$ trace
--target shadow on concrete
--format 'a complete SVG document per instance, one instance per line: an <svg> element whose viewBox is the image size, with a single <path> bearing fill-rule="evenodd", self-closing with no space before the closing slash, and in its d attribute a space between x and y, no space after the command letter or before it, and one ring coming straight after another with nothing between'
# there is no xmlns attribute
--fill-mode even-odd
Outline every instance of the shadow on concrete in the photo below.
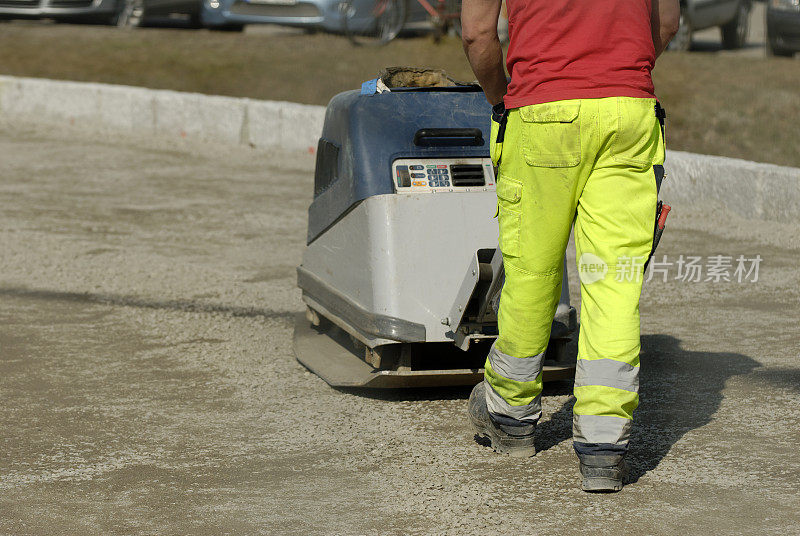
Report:
<svg viewBox="0 0 800 536"><path fill-rule="evenodd" d="M236 317L255 317L292 322L295 316L295 312L279 311L250 307L200 302L190 299L163 300L147 299L132 295L113 294L107 293L73 292L44 289L33 289L22 287L6 287L0 289L0 297L12 297L51 302L110 305L115 306L186 312L219 313Z"/></svg>
<svg viewBox="0 0 800 536"><path fill-rule="evenodd" d="M680 340L669 335L644 335L642 339L640 386L640 404L635 414L628 462L630 470L628 480L635 483L644 474L655 469L670 450L687 432L704 426L712 420L720 405L725 384L731 377L751 373L759 364L751 358L741 354L714 352L692 352L681 348ZM536 451L546 450L572 438L572 408L576 399L571 398L539 425L536 440ZM774 374L769 377L776 383L787 384L797 379L797 370L789 375Z"/></svg>
<svg viewBox="0 0 800 536"><path fill-rule="evenodd" d="M465 402L465 418L466 416L466 403L473 386L457 386L389 389L376 389L353 387L338 387L332 386L331 388L343 393L370 399L390 402L411 401L428 401L451 400L463 399Z"/></svg>
<svg viewBox="0 0 800 536"><path fill-rule="evenodd" d="M759 365L754 359L741 354L717 352L694 352L681 348L680 340L672 336L659 334L642 336L640 387L641 401L635 415L629 457L629 482L636 482L641 476L657 467L670 450L687 432L702 427L711 422L721 403L726 382L732 377L752 373L762 380L784 387L788 384L800 389L800 370L761 370L753 372ZM388 401L439 400L467 399L472 387L436 388L388 390L344 389L338 390L360 396ZM537 427L536 452L547 450L572 438L572 411L575 398L571 397L559 409L549 415L545 414ZM572 381L546 382L543 397L569 395L572 390ZM484 440L476 439L481 444L486 444ZM464 408L466 419L466 402Z"/></svg>
<svg viewBox="0 0 800 536"><path fill-rule="evenodd" d="M667 335L646 335L642 339L640 390L641 396L640 405L635 416L628 459L630 468L629 481L636 482L641 476L657 467L673 446L689 431L700 428L711 422L721 403L726 382L732 377L749 374L760 365L750 357L735 353L713 352L695 352L682 349L678 338Z"/></svg>
<svg viewBox="0 0 800 536"><path fill-rule="evenodd" d="M644 335L642 341L640 389L641 399L635 417L628 460L630 468L629 481L634 482L647 472L656 468L670 450L687 432L702 427L711 422L721 403L726 382L732 377L751 373L759 364L748 356L733 353L695 352L682 349L678 338L667 335ZM544 416L537 429L536 451L547 450L572 438L572 411L575 399L571 397L554 413ZM761 370L752 373L759 379L784 387L790 385L800 390L800 370ZM570 393L571 382L558 382L545 386L544 397Z"/></svg>

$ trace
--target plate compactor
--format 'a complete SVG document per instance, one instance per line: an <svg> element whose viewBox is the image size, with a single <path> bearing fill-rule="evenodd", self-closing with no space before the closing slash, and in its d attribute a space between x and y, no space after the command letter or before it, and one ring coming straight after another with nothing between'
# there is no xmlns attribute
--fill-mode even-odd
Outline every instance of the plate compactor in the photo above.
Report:
<svg viewBox="0 0 800 536"><path fill-rule="evenodd" d="M483 364L497 333L497 307L504 279L502 256L497 246L495 175L489 155L490 109L478 85L389 89L378 80L334 97L328 105L317 154L313 202L309 208L307 246L296 275L308 311L297 319L294 342L297 359L332 386L387 388L476 384L483 378ZM576 330L576 310L570 306L566 267L561 297L553 324L544 367L544 380L569 378L574 372L574 356L567 355L567 344Z"/></svg>

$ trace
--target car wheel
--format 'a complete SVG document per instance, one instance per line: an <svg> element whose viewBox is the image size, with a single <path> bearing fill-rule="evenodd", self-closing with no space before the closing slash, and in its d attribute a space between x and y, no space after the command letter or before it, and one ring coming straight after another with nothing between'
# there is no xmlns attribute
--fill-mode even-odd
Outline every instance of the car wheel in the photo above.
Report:
<svg viewBox="0 0 800 536"><path fill-rule="evenodd" d="M775 57L793 57L794 53L793 51L782 48L776 44L772 39L768 39L767 48L767 55Z"/></svg>
<svg viewBox="0 0 800 536"><path fill-rule="evenodd" d="M767 24L766 35L767 46L766 47L767 55L775 57L791 57L794 55L793 51L785 49L778 44L776 38L773 34L773 31L769 24Z"/></svg>
<svg viewBox="0 0 800 536"><path fill-rule="evenodd" d="M674 51L680 51L685 52L690 50L692 45L692 38L693 30L690 22L686 14L686 9L684 5L681 4L679 29L668 45L668 49Z"/></svg>
<svg viewBox="0 0 800 536"><path fill-rule="evenodd" d="M744 47L746 43L749 27L749 23L751 7L749 0L742 0L738 6L736 15L732 21L721 27L722 33L722 44L725 49L738 49Z"/></svg>
<svg viewBox="0 0 800 536"><path fill-rule="evenodd" d="M121 6L116 16L116 25L119 27L126 27L130 28L135 27L140 27L144 25L145 13L145 9L144 0L120 0Z"/></svg>

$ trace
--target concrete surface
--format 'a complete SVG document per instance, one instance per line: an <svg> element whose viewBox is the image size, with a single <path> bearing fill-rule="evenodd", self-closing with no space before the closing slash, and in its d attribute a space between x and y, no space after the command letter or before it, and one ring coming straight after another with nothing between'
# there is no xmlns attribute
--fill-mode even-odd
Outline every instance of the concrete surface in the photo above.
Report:
<svg viewBox="0 0 800 536"><path fill-rule="evenodd" d="M650 281L643 297L642 399L633 435L631 484L619 495L601 496L581 493L570 441L570 384L552 384L546 390L536 458L522 461L499 456L474 441L465 417L467 389L378 392L335 391L297 364L291 352L292 317L302 309L293 274L304 244L306 208L311 195L313 158L306 154L273 153L163 138L87 135L76 129L1 123L0 144L3 166L0 188L0 388L0 533L7 534L586 534L797 534L800 530L800 421L798 226L743 219L726 212L699 213L675 205L659 254L675 261L679 255L762 255L758 283Z"/></svg>

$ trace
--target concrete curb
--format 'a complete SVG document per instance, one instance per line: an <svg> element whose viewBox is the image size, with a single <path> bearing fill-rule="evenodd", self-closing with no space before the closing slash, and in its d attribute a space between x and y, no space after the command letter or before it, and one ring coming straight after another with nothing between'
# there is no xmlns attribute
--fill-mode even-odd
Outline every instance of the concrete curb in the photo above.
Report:
<svg viewBox="0 0 800 536"><path fill-rule="evenodd" d="M661 197L667 202L676 205L727 209L745 218L791 223L797 223L797 209L800 204L800 168L787 167L717 156L711 156L678 151L668 151L666 163L667 178L664 182Z"/></svg>
<svg viewBox="0 0 800 536"><path fill-rule="evenodd" d="M0 112L2 116L23 121L67 123L87 128L105 128L138 133L180 137L229 144L241 144L261 148L314 153L324 120L325 107L274 101L264 101L103 84L0 76ZM668 175L662 194L664 200L677 206L684 205L725 208L748 218L794 223L796 209L800 204L800 169L722 157L709 156L669 150L666 165Z"/></svg>
<svg viewBox="0 0 800 536"><path fill-rule="evenodd" d="M315 152L324 119L324 107L272 101L264 101L114 85L0 76L0 114L9 118L27 121L66 123L88 128L107 128L144 134L175 136L225 144L241 144L261 148Z"/></svg>

